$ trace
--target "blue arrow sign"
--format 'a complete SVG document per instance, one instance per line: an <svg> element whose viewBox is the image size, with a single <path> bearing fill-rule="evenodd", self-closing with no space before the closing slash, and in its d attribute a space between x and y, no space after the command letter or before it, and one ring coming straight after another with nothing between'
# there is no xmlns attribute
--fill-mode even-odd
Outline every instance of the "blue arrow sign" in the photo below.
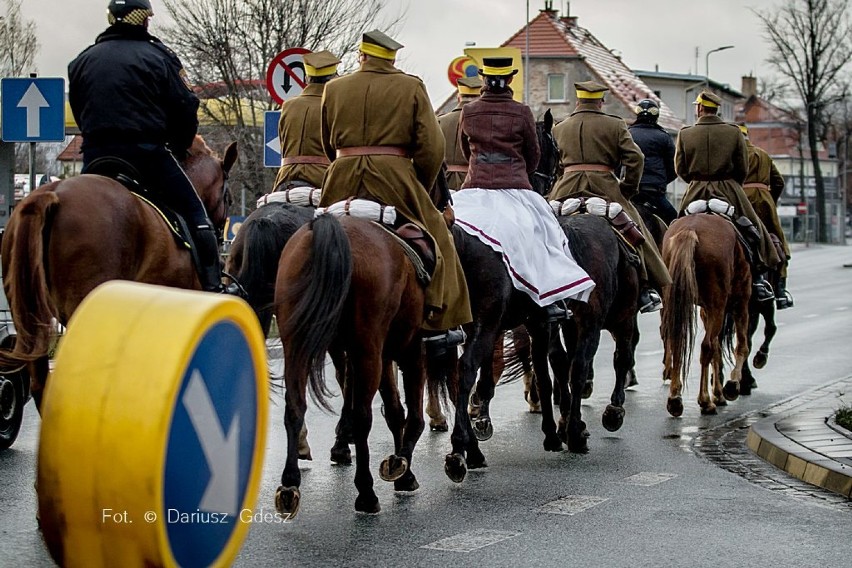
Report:
<svg viewBox="0 0 852 568"><path fill-rule="evenodd" d="M209 566L220 556L240 521L240 513L244 505L252 470L257 430L257 385L251 352L245 336L233 322L221 321L208 329L201 339L186 369L175 404L166 456L163 512L166 516L166 532L174 558L180 566Z"/></svg>
<svg viewBox="0 0 852 568"><path fill-rule="evenodd" d="M281 151L280 140L278 136L278 125L280 118L280 111L266 111L264 115L264 167L280 167L282 158Z"/></svg>
<svg viewBox="0 0 852 568"><path fill-rule="evenodd" d="M63 141L65 134L64 114L65 110L65 81L61 78L3 78L0 82L0 94L2 105L0 110L2 121L2 140L8 142L48 142Z"/></svg>

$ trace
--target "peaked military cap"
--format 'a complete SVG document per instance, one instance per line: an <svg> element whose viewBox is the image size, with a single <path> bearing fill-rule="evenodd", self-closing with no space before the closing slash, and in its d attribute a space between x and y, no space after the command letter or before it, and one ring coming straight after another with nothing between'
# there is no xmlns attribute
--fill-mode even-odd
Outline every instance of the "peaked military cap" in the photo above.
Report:
<svg viewBox="0 0 852 568"><path fill-rule="evenodd" d="M519 71L513 67L513 59L510 57L484 57L482 61L483 63L482 69L478 70L480 74L486 76L513 76Z"/></svg>
<svg viewBox="0 0 852 568"><path fill-rule="evenodd" d="M477 76L472 77L463 77L457 80L457 84L458 92L462 95L479 95L481 91L482 83L481 79Z"/></svg>
<svg viewBox="0 0 852 568"><path fill-rule="evenodd" d="M341 62L335 55L326 50L303 55L303 60L305 67L305 73L309 76L327 76L336 73L338 64Z"/></svg>
<svg viewBox="0 0 852 568"><path fill-rule="evenodd" d="M748 128L746 124L744 123L739 123L738 126L741 132L746 136L748 136Z"/></svg>
<svg viewBox="0 0 852 568"><path fill-rule="evenodd" d="M379 30L373 30L363 34L360 46L360 51L368 55L391 60L395 59L396 55L396 51L404 46L391 38Z"/></svg>
<svg viewBox="0 0 852 568"><path fill-rule="evenodd" d="M709 91L702 91L697 97L693 104L699 104L708 108L719 108L722 104L722 99L717 95Z"/></svg>
<svg viewBox="0 0 852 568"><path fill-rule="evenodd" d="M587 81L583 82L579 82L574 84L577 99L588 99L595 100L603 98L608 88L594 81Z"/></svg>

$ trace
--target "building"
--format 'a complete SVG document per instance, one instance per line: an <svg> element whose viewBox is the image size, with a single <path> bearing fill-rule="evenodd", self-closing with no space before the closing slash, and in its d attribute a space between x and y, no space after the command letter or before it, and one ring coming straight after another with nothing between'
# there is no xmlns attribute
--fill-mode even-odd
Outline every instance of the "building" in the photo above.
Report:
<svg viewBox="0 0 852 568"><path fill-rule="evenodd" d="M695 119L693 103L701 91L705 89L712 91L722 99L723 103L719 115L724 119L730 121L734 120L737 109L744 99L743 95L726 84L722 84L700 75L684 74L655 71L634 70L635 74L670 108L674 115L681 119L684 125L691 125L695 123Z"/></svg>

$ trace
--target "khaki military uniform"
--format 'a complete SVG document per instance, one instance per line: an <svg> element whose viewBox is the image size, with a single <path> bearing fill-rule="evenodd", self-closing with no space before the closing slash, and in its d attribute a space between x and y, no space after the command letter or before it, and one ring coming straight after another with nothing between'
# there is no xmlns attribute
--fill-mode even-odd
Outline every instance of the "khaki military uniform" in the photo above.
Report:
<svg viewBox="0 0 852 568"><path fill-rule="evenodd" d="M449 188L453 190L459 190L467 174L468 162L463 153L459 138L459 126L461 110L466 103L476 99L476 97L463 97L458 105L449 112L438 117L438 121L445 140L445 146L444 159L448 167L447 179Z"/></svg>
<svg viewBox="0 0 852 568"><path fill-rule="evenodd" d="M748 172L743 187L746 196L769 233L776 235L780 239L786 259L790 259L790 249L778 216L775 195L781 196L785 184L783 177L775 166L770 156L761 148L754 146L749 139L745 139L748 151ZM783 258L782 276L786 276L786 263Z"/></svg>
<svg viewBox="0 0 852 568"><path fill-rule="evenodd" d="M568 118L554 127L552 132L560 153L560 164L566 169L552 191L549 198L559 200L574 197L599 197L611 202L618 202L638 226L645 238L645 243L638 247L644 273L639 276L659 289L671 283L671 279L653 238L629 198L637 192L643 169L644 156L634 142L623 119L603 113L592 104L580 104ZM610 171L568 171L569 166L596 165ZM613 174L621 164L625 169L624 177L621 181Z"/></svg>
<svg viewBox="0 0 852 568"><path fill-rule="evenodd" d="M689 186L680 204L680 214L691 201L716 197L726 201L734 207L737 216L746 216L761 234L761 240L758 252L760 263L769 268L775 267L780 261L771 242L766 228L760 220L746 196L741 185L746 177L748 169L748 159L745 139L737 126L725 122L717 115L706 115L699 118L695 125L682 128L677 138L675 161L676 171L681 178L688 182Z"/></svg>
<svg viewBox="0 0 852 568"><path fill-rule="evenodd" d="M320 128L321 101L325 85L309 83L300 95L285 102L282 108L278 127L282 158L285 163L279 170L273 187L277 188L281 183L289 181L304 181L317 188L321 187L328 164L306 163L286 164L288 158L295 161L314 161L300 159L304 157L327 159L323 149Z"/></svg>
<svg viewBox="0 0 852 568"><path fill-rule="evenodd" d="M330 81L326 86L322 104L321 127L323 146L326 154L332 162L324 177L321 207L353 196L371 199L395 207L400 214L427 231L435 241L437 261L432 280L426 291L426 308L433 313L423 326L429 330L446 330L472 321L467 287L451 235L442 216L430 199L425 188L432 187L443 163L444 140L424 85L421 80L396 69L390 61L369 57L358 72ZM411 158L389 155L366 155L335 158L339 149L365 146L387 146L407 149Z"/></svg>

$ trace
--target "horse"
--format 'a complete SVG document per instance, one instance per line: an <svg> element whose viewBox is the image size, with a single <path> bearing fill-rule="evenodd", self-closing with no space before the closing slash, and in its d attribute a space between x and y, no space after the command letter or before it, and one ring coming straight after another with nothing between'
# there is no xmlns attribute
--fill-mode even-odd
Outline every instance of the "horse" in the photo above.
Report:
<svg viewBox="0 0 852 568"><path fill-rule="evenodd" d="M705 332L701 345L700 363L701 371L698 401L702 414L715 414L718 406L736 399L739 394L743 366L749 354L748 339L749 314L748 309L751 293L751 275L746 251L738 239L736 229L730 221L719 215L702 213L681 217L674 221L665 235L662 254L674 282L664 291L661 318L661 334L664 346L664 378L671 379L667 410L672 416L679 417L683 414L682 389L688 371L695 338L695 306L699 307ZM723 385L723 355L731 352L735 334L734 364L729 381ZM713 374L713 398L709 396L708 384L711 365Z"/></svg>
<svg viewBox="0 0 852 568"><path fill-rule="evenodd" d="M178 244L172 230L159 211L114 179L95 174L84 174L41 186L19 203L10 217L2 243L2 270L5 288L17 333L14 350L0 352L0 369L29 367L33 397L38 407L49 371L48 358L54 320L66 325L82 300L97 286L107 281L117 279L199 290L201 286L190 250ZM222 160L211 150L200 136L196 137L182 165L203 203L215 227L221 231L226 219L230 197L227 187L227 176L237 157L236 143L230 143Z"/></svg>

